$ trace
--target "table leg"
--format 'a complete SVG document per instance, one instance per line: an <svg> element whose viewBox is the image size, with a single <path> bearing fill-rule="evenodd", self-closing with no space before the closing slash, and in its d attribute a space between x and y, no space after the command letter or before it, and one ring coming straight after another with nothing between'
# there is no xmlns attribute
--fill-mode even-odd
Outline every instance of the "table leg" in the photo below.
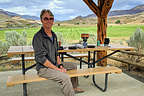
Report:
<svg viewBox="0 0 144 96"><path fill-rule="evenodd" d="M102 88L96 84L95 77L95 75L93 75L93 82L95 86L99 89L104 92L107 90L108 78L108 73L106 73L105 76L105 84L104 88Z"/></svg>
<svg viewBox="0 0 144 96"><path fill-rule="evenodd" d="M80 57L80 69L82 69L82 61L81 63L82 57Z"/></svg>
<svg viewBox="0 0 144 96"><path fill-rule="evenodd" d="M96 51L94 51L93 54L93 68L95 68L95 59Z"/></svg>
<svg viewBox="0 0 144 96"><path fill-rule="evenodd" d="M61 53L61 61L64 62L64 53Z"/></svg>
<svg viewBox="0 0 144 96"><path fill-rule="evenodd" d="M93 75L93 79L92 77L94 85L99 89L104 92L107 90L107 86L108 78L108 73L106 73L105 76L105 86L106 87L102 88L96 84L95 77L95 75ZM111 53L106 56L105 56L102 58L95 61L96 60L93 60L93 64L97 63L106 58L120 51L118 50L115 51ZM94 65L93 68L95 67ZM95 53L94 52L94 54L95 54Z"/></svg>
<svg viewBox="0 0 144 96"><path fill-rule="evenodd" d="M88 68L92 68L92 64L90 64L90 51L88 51ZM86 78L90 77L89 76L88 74L87 76L83 76Z"/></svg>
<svg viewBox="0 0 144 96"><path fill-rule="evenodd" d="M90 63L90 51L88 51L88 68L91 68L92 66Z"/></svg>
<svg viewBox="0 0 144 96"><path fill-rule="evenodd" d="M25 70L26 72L25 67L24 54L22 54L22 74L25 75ZM23 96L27 96L27 83L23 83Z"/></svg>

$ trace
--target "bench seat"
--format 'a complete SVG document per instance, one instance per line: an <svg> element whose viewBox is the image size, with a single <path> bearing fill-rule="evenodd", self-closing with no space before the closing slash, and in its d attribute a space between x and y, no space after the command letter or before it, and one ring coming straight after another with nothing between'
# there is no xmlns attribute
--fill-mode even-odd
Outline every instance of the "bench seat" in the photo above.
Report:
<svg viewBox="0 0 144 96"><path fill-rule="evenodd" d="M10 61L13 62L13 63L22 61L22 58L20 57L14 57L16 58L11 58ZM80 58L87 57L89 56L86 54L72 54L72 56ZM25 57L25 59L23 60L28 61L34 61L35 59L35 57ZM64 55L64 58L71 58L69 57Z"/></svg>
<svg viewBox="0 0 144 96"><path fill-rule="evenodd" d="M122 70L116 67L110 66L106 67L98 67L94 68L80 69L67 71L67 74L71 77L75 77L89 75L101 74L112 73L121 73L122 71ZM27 74L25 75L19 75L13 76L9 76L6 85L7 83L7 87L12 86L19 84L34 82L40 81L47 80L47 79L39 77L37 74Z"/></svg>

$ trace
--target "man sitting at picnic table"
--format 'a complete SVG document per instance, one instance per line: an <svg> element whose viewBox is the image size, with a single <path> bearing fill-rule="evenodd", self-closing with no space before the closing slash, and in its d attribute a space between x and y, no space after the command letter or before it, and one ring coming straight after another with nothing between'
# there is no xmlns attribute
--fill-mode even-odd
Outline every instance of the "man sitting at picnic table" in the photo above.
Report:
<svg viewBox="0 0 144 96"><path fill-rule="evenodd" d="M54 17L53 13L50 10L44 9L41 12L40 17L42 24L42 26L40 30L34 35L33 41L32 45L33 43L34 53L35 53L36 69L37 71L39 76L45 78L55 81L61 84L62 85L62 89L64 94L64 96L74 96L76 92L77 93L81 93L85 91L81 90L83 89L77 88L78 82L78 78L76 77L72 77L71 80L68 74L66 74L67 69L68 70L75 69L77 68L77 64L70 62L63 62L63 65L60 61L60 58L58 52L58 46L56 34L52 31L52 26L54 22Z"/></svg>

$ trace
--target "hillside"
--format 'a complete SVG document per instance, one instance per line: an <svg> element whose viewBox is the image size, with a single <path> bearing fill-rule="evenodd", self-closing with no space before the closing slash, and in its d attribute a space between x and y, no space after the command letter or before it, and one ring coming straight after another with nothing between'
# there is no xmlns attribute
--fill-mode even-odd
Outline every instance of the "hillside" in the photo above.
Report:
<svg viewBox="0 0 144 96"><path fill-rule="evenodd" d="M6 28L19 27L35 27L40 25L40 22L35 20L27 20L20 17L19 16L11 17L8 16L3 14L0 14L0 28Z"/></svg>
<svg viewBox="0 0 144 96"><path fill-rule="evenodd" d="M35 27L40 25L40 22L37 20L27 19L23 18L19 15L15 13L10 12L2 10L1 8L0 11L0 28L4 28L19 27Z"/></svg>
<svg viewBox="0 0 144 96"><path fill-rule="evenodd" d="M36 19L40 19L38 17L26 15L21 15L11 12L6 11L2 9L0 9L0 28L4 28L19 27L36 27L40 25L41 25L40 21ZM118 10L112 11L109 13L108 20L107 19L109 25L110 24L114 24L118 21L120 21L120 24L144 24L144 4L142 5L140 5L128 10ZM93 14L89 14L91 15L83 16L79 16L71 20L64 21L60 21L54 20L57 21L55 24L72 24L76 25L83 24L93 25L97 24L97 17Z"/></svg>
<svg viewBox="0 0 144 96"><path fill-rule="evenodd" d="M122 15L135 14L139 13L144 12L144 4L140 5L139 5L131 9L127 10L118 10L110 11L108 15L109 16L115 16ZM94 14L89 14L89 15L82 17L85 18L92 18L97 16Z"/></svg>
<svg viewBox="0 0 144 96"><path fill-rule="evenodd" d="M0 14L4 14L9 16L12 17L18 16L24 19L39 20L40 20L40 18L35 16L25 15L16 14L16 13L3 10L4 9L0 9Z"/></svg>
<svg viewBox="0 0 144 96"><path fill-rule="evenodd" d="M122 24L144 24L144 4L142 5L140 5L133 8L129 10L121 10L111 11L109 14L107 22L110 24L115 24L119 19L121 25ZM88 15L83 17L84 16L79 16L71 20L64 21L62 22L57 22L60 23L75 24L75 25L84 24L97 24L97 19L96 15L92 14Z"/></svg>

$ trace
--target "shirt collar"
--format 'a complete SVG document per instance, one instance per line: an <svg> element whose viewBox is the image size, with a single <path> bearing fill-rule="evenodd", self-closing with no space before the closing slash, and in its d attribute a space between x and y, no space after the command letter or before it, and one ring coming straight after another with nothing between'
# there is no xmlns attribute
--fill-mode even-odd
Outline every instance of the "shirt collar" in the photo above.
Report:
<svg viewBox="0 0 144 96"><path fill-rule="evenodd" d="M43 27L41 27L41 32L43 37L47 38L51 39L50 38L45 32ZM54 33L55 32L51 31L52 32L52 36L55 37L54 34Z"/></svg>

